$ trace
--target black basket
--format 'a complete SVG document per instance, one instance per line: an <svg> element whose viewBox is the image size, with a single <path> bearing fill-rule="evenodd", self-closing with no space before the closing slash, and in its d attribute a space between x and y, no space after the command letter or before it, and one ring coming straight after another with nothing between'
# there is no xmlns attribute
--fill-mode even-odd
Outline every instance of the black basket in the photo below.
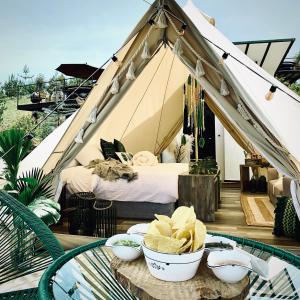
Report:
<svg viewBox="0 0 300 300"><path fill-rule="evenodd" d="M95 227L94 236L107 238L112 236L112 235L116 234L117 220L117 215L116 208L115 204L111 201L104 200L100 199L96 199L94 206L95 218Z"/></svg>
<svg viewBox="0 0 300 300"><path fill-rule="evenodd" d="M82 192L78 193L72 194L68 200L69 213L68 214L68 228L70 234L82 235L93 236L95 228L95 211L93 210L93 206L95 202L95 195L90 192Z"/></svg>

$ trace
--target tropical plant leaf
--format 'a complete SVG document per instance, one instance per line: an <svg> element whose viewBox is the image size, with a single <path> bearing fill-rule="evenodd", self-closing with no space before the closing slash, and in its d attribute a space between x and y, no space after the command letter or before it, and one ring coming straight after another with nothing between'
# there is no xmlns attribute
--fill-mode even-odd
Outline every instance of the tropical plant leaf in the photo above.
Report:
<svg viewBox="0 0 300 300"><path fill-rule="evenodd" d="M41 197L49 198L53 197L52 187L51 184L54 177L50 174L45 175L42 169L37 168L33 168L33 169L22 174L17 180L17 189L19 193L19 198L18 196L19 201L26 205L30 204L33 201Z"/></svg>
<svg viewBox="0 0 300 300"><path fill-rule="evenodd" d="M21 130L15 129L11 129L0 132L0 157L5 161L4 175L7 181L11 182L11 185L15 186L16 182L17 175L20 163L31 150L32 148L32 142L29 140L24 138L25 132Z"/></svg>

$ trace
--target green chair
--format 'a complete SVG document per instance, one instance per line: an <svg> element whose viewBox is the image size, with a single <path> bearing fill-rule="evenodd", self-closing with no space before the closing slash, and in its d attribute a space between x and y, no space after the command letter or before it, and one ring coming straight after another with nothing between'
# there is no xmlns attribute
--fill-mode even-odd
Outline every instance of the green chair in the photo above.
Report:
<svg viewBox="0 0 300 300"><path fill-rule="evenodd" d="M137 298L129 293L115 278L113 273L110 267L111 255L104 246L106 240L102 240L76 248L67 253L58 259L52 264L48 268L43 274L39 283L39 290L38 295L40 300L45 300L56 299L60 300L77 299L93 299L136 300ZM215 233L210 234L226 237L236 241L240 248L264 260L272 258L288 263L285 269L269 281L263 279L254 273L250 273L250 292L246 299L254 299L254 297L265 297L264 299L276 298L277 299L299 299L300 290L300 285L294 285L293 281L300 282L300 257L288 252L262 243L247 239Z"/></svg>
<svg viewBox="0 0 300 300"><path fill-rule="evenodd" d="M12 292L3 292L3 284L26 275L34 273L45 269L51 262L64 254L64 251L48 227L33 213L25 206L14 198L3 191L0 191L0 299L37 299L37 288L26 289Z"/></svg>

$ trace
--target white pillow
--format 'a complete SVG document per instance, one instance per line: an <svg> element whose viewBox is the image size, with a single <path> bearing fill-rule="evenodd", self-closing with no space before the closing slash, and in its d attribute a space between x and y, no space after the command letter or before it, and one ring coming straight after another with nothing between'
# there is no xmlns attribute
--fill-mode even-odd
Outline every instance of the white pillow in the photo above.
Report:
<svg viewBox="0 0 300 300"><path fill-rule="evenodd" d="M134 166L153 166L158 164L158 160L156 156L150 152L148 151L140 151L134 155L132 160Z"/></svg>
<svg viewBox="0 0 300 300"><path fill-rule="evenodd" d="M103 159L104 161L104 157L100 149L95 145L90 145L83 148L76 157L76 159L81 165L86 166L88 165L90 161L97 159Z"/></svg>

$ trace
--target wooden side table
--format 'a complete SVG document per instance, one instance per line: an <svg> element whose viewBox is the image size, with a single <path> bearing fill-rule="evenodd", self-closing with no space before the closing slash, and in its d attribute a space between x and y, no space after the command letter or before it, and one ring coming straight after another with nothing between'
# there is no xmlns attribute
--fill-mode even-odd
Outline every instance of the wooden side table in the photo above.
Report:
<svg viewBox="0 0 300 300"><path fill-rule="evenodd" d="M193 174L185 173L179 175L178 184L178 189L179 197L178 202L179 206L192 206L193 204L198 219L205 221L215 221L215 212L218 208L218 206L220 195L219 172L217 174L209 175L198 175Z"/></svg>

